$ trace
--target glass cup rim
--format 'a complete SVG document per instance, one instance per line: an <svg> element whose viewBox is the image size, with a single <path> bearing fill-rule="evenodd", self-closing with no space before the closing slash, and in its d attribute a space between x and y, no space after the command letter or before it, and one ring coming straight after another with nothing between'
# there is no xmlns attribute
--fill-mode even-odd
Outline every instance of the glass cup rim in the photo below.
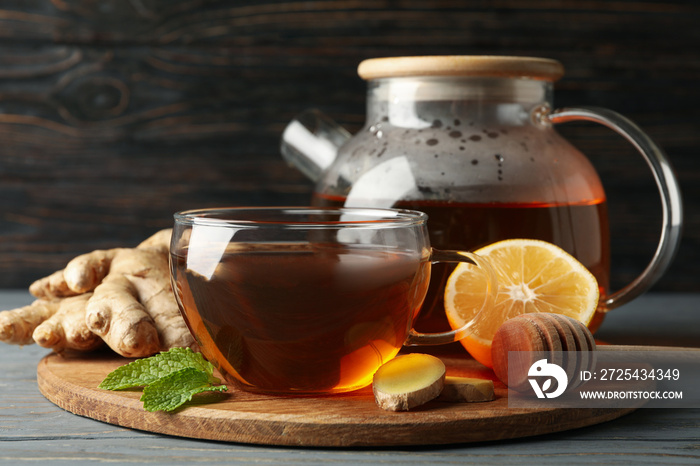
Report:
<svg viewBox="0 0 700 466"><path fill-rule="evenodd" d="M218 207L194 209L177 212L173 215L176 224L188 226L199 225L214 227L233 228L249 227L262 228L337 228L341 227L388 228L403 227L421 225L427 222L428 216L423 212L406 209L363 207L321 207L299 206L277 206L259 207L238 206L234 207ZM330 214L336 214L340 219L331 220L321 218ZM305 220L301 217L310 215L319 216L316 220ZM295 216L299 216L299 220L291 220ZM342 214L351 217L343 219ZM283 214L289 218L282 220ZM246 213L249 217L243 218ZM278 215L277 219L271 216Z"/></svg>

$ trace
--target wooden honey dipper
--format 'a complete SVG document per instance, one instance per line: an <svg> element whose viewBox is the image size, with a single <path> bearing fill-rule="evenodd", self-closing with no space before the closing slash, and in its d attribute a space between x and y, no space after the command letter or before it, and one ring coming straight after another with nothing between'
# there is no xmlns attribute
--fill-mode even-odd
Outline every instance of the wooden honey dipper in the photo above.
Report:
<svg viewBox="0 0 700 466"><path fill-rule="evenodd" d="M700 348L689 348L654 346L611 345L597 346L592 334L582 322L563 315L546 313L532 313L518 316L503 323L494 336L492 343L492 353L493 369L497 377L510 388L517 390L529 389L528 370L535 362L544 358L549 358L549 362L557 364L565 370L571 386L575 387L581 380L575 376L580 370L588 370L595 365L597 351L629 352L657 352L680 351L688 354L690 361L700 361ZM516 351L510 361L517 365L510 372L509 381L508 356L509 351Z"/></svg>

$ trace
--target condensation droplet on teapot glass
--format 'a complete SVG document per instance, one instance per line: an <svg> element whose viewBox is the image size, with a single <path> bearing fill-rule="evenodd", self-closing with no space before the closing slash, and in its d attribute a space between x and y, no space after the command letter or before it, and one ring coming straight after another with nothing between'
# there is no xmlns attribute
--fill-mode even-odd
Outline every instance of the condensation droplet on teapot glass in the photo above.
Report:
<svg viewBox="0 0 700 466"><path fill-rule="evenodd" d="M370 126L368 131L379 139L381 139L382 138L384 134L381 128L382 128L382 124L380 123L374 123L376 124Z"/></svg>
<svg viewBox="0 0 700 466"><path fill-rule="evenodd" d="M500 168L503 166L504 158L501 154L494 154L495 159L497 160L499 169L497 170L498 176L498 180L501 181L503 180L503 170Z"/></svg>
<svg viewBox="0 0 700 466"><path fill-rule="evenodd" d="M459 131L455 130L453 132L452 130L449 134L450 137L456 139L461 137L462 135L463 134Z"/></svg>
<svg viewBox="0 0 700 466"><path fill-rule="evenodd" d="M473 165L477 165L479 163L477 159L472 159L471 164Z"/></svg>
<svg viewBox="0 0 700 466"><path fill-rule="evenodd" d="M437 119L435 119L432 124L431 127L434 128L441 128L443 124L441 120Z"/></svg>
<svg viewBox="0 0 700 466"><path fill-rule="evenodd" d="M415 180L417 181L417 187L418 191L426 194L430 194L434 193L434 190L428 186L425 186L425 180L419 178L419 179Z"/></svg>
<svg viewBox="0 0 700 466"><path fill-rule="evenodd" d="M455 119L453 123L454 123L454 126L458 126L461 125L461 121L459 119Z"/></svg>
<svg viewBox="0 0 700 466"><path fill-rule="evenodd" d="M426 144L429 146L434 146L438 144L440 140L433 138L426 140Z"/></svg>
<svg viewBox="0 0 700 466"><path fill-rule="evenodd" d="M482 140L482 137L478 135L473 135L469 137L469 140L472 141L477 142Z"/></svg>

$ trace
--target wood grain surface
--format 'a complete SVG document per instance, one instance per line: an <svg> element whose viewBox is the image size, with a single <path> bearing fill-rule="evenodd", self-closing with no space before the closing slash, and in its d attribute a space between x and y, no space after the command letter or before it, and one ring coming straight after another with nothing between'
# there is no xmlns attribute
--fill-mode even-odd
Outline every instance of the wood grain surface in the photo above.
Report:
<svg viewBox="0 0 700 466"><path fill-rule="evenodd" d="M611 420L632 412L633 408L549 408L523 409L509 408L506 388L496 381L496 401L481 403L449 403L434 401L408 412L386 412L376 406L370 387L348 394L320 397L278 397L253 394L230 387L226 394L210 394L198 400L209 400L211 404L194 403L171 413L145 411L139 399L140 391L108 391L95 388L109 373L129 361L117 356L95 354L69 358L50 353L38 364L37 375L39 389L49 400L70 412L120 426L183 437L258 444L333 447L428 445L490 441L547 434L592 425ZM493 373L472 359L464 357L443 358L448 368L448 375L493 377Z"/></svg>
<svg viewBox="0 0 700 466"><path fill-rule="evenodd" d="M290 466L316 464L340 466L401 464L414 465L492 464L505 465L619 464L696 465L700 462L700 409L641 409L613 421L582 428L527 438L455 445L370 448L320 448L274 447L182 438L131 429L72 414L51 403L38 390L36 374L39 361L50 352L32 344L23 348L7 346L0 353L0 465L41 464L63 465L90 464L208 465L261 464ZM650 293L610 315L599 332L610 342L636 344L691 344L698 341L700 294ZM25 291L0 290L0 304L7 308L29 304L33 298ZM659 322L659 308L664 310L664 318Z"/></svg>
<svg viewBox="0 0 700 466"><path fill-rule="evenodd" d="M700 274L700 159L695 155L700 144L700 36L696 33L700 9L696 1L517 1L484 2L388 0L345 1L89 0L0 0L0 287L25 287L33 280L58 269L76 255L97 248L134 245L154 231L170 224L174 210L217 205L308 204L312 185L281 159L278 148L282 128L295 114L311 106L319 107L355 132L364 121L365 84L356 76L356 64L368 57L431 54L501 54L551 57L563 61L567 75L556 85L555 106L590 105L613 108L635 120L668 152L685 194L687 224L681 253L657 290L693 290ZM618 288L640 273L654 252L659 231L660 207L651 173L625 141L606 129L586 124L563 127L559 130L595 162L608 192L612 222L613 288Z"/></svg>

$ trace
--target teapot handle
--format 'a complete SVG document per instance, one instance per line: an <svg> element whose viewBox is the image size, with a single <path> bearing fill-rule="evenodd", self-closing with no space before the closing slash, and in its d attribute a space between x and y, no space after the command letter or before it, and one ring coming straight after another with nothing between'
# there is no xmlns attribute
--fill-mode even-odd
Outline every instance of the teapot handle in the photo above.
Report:
<svg viewBox="0 0 700 466"><path fill-rule="evenodd" d="M644 271L628 285L607 297L599 305L599 311L606 312L629 302L647 291L663 274L669 266L678 249L683 222L682 199L678 183L670 163L663 151L634 123L627 118L609 109L588 107L558 109L550 113L548 108L541 108L532 115L541 124L556 124L579 120L595 122L603 125L619 133L639 151L652 170L662 203L662 229L659 244L652 259Z"/></svg>

